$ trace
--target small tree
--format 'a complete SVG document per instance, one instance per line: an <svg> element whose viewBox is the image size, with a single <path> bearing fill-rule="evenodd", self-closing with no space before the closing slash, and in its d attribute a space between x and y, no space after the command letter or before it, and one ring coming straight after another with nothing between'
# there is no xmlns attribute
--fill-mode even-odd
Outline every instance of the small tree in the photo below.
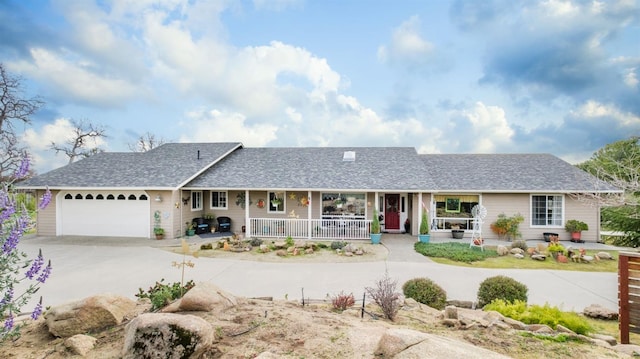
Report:
<svg viewBox="0 0 640 359"><path fill-rule="evenodd" d="M420 227L419 231L421 235L426 235L430 233L430 228L429 217L428 212L426 208L423 208L423 212L422 213Z"/></svg>
<svg viewBox="0 0 640 359"><path fill-rule="evenodd" d="M374 210L373 215L371 226L371 233L374 234L379 234L381 229L380 230L380 225L379 216L377 210Z"/></svg>

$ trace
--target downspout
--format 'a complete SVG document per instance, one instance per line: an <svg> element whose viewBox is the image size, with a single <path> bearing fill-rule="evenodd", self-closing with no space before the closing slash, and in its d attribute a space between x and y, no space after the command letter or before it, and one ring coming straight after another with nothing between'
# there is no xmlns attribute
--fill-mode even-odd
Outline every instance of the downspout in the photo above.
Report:
<svg viewBox="0 0 640 359"><path fill-rule="evenodd" d="M307 214L308 222L307 220L308 232L308 240L312 240L312 220L313 222L312 213L311 192L309 189L308 192L307 197L308 201L307 210Z"/></svg>

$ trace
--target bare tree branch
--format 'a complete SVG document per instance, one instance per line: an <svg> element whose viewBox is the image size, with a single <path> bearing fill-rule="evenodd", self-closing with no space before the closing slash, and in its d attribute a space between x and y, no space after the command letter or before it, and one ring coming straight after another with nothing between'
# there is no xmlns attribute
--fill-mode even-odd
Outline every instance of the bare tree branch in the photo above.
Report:
<svg viewBox="0 0 640 359"><path fill-rule="evenodd" d="M57 144L53 141L50 147L58 153L63 152L69 159L69 164L73 163L76 159L89 157L97 153L104 152L104 149L100 148L98 144L98 139L109 137L106 134L106 129L100 125L94 124L85 120L75 121L77 120L71 120L73 127L73 136L62 144Z"/></svg>
<svg viewBox="0 0 640 359"><path fill-rule="evenodd" d="M23 99L22 86L22 79L19 77L14 77L7 73L2 63L0 63L0 133L7 132L13 132L13 126L12 122L16 121L20 121L24 123L30 123L30 116L34 114L44 103L37 97L27 99Z"/></svg>
<svg viewBox="0 0 640 359"><path fill-rule="evenodd" d="M146 152L152 149L160 146L167 142L162 138L156 138L155 134L148 132L140 136L134 144L128 144L129 149L133 152Z"/></svg>

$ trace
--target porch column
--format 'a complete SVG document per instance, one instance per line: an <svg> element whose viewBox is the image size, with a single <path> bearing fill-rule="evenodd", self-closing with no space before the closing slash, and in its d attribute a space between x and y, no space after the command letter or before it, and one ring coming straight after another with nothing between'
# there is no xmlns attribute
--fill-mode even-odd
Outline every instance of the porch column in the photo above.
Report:
<svg viewBox="0 0 640 359"><path fill-rule="evenodd" d="M249 213L250 205L249 190L245 190L245 238L250 238L251 236L251 226Z"/></svg>
<svg viewBox="0 0 640 359"><path fill-rule="evenodd" d="M422 217L422 213L424 209L423 197L423 193L421 192L418 193L419 198L418 203L419 204L418 209L418 228L420 228L420 222Z"/></svg>
<svg viewBox="0 0 640 359"><path fill-rule="evenodd" d="M374 192L374 214L376 210L377 211L378 211L379 205L379 194L378 192ZM370 216L373 217L373 216L374 215Z"/></svg>
<svg viewBox="0 0 640 359"><path fill-rule="evenodd" d="M308 240L312 240L312 219L313 221L312 214L312 209L311 196L312 192L308 191L307 197L308 201L307 210L307 214L308 222L307 220L308 234Z"/></svg>

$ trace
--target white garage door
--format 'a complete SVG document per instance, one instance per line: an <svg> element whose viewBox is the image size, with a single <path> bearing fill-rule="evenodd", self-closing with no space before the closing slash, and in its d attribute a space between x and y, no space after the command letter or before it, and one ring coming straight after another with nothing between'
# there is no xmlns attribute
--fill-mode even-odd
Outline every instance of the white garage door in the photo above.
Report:
<svg viewBox="0 0 640 359"><path fill-rule="evenodd" d="M150 237L150 202L147 194L141 191L121 191L117 192L93 191L62 192L57 201L60 205L60 214L59 221L60 227L59 235L111 236L126 237Z"/></svg>

